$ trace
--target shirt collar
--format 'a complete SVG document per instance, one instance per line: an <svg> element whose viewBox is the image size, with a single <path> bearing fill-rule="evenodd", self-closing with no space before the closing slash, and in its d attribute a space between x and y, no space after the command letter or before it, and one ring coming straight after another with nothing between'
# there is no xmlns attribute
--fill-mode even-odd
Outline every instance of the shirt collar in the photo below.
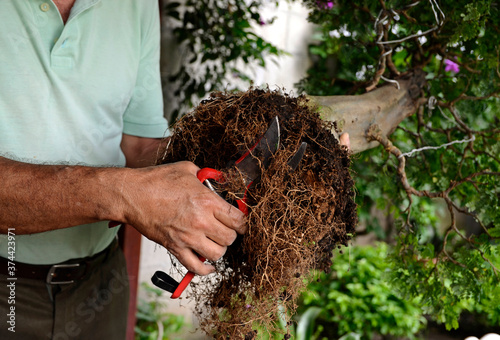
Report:
<svg viewBox="0 0 500 340"><path fill-rule="evenodd" d="M69 19L68 17L68 21L75 17L86 10L100 2L102 0L76 0L75 5L74 3Z"/></svg>

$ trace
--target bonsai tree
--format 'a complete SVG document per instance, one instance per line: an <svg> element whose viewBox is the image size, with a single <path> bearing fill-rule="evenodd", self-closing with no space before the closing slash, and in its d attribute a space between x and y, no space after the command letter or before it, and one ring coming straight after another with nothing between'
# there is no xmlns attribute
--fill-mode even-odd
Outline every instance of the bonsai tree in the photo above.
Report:
<svg viewBox="0 0 500 340"><path fill-rule="evenodd" d="M356 153L353 164L360 218L366 228L363 232L371 232L390 243L392 284L403 296L418 297L426 310L449 327L458 327L458 320L464 301L490 299L499 282L500 192L500 2L491 0L475 1L460 0L390 1L354 1L306 0L302 3L309 11L309 20L316 24L318 39L310 48L314 63L297 87L309 96L309 103L324 119L336 122L336 133L350 133L352 152ZM174 31L179 44L185 48L183 62L177 73L169 80L177 84L177 94L184 95L187 103L214 90L224 90L224 78L233 72L246 79L236 62L265 64L267 56L283 53L253 33L252 25L260 22L261 0L249 2L234 0L186 0L183 4L165 1L165 12L177 25ZM370 214L374 206L388 214L384 229Z"/></svg>

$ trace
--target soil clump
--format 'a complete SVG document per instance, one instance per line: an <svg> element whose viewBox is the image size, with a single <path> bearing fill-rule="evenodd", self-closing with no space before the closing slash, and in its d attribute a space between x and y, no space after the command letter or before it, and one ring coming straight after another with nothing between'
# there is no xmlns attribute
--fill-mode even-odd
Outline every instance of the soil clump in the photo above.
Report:
<svg viewBox="0 0 500 340"><path fill-rule="evenodd" d="M336 123L322 121L317 113L308 105L306 96L293 97L279 90L274 91L250 88L247 92L233 93L217 92L175 123L170 141L156 163L161 164L185 160L191 161L201 168L207 167L224 171L228 182L217 188L230 197L245 191L241 178L231 163L245 153L267 129L270 121L278 116L281 132L279 148L255 185L248 189L249 214L247 218L248 232L229 247L224 257L215 263L218 273L200 279L198 283L193 282L190 297L195 299L201 328L216 339L258 339L259 332L280 329L279 322L289 323L296 308L296 300L311 278L312 269L329 271L333 248L346 244L353 235L357 219L354 198L354 183L349 171L350 161L348 149L340 145L332 133ZM308 144L304 157L296 170L292 173L287 163L303 142Z"/></svg>

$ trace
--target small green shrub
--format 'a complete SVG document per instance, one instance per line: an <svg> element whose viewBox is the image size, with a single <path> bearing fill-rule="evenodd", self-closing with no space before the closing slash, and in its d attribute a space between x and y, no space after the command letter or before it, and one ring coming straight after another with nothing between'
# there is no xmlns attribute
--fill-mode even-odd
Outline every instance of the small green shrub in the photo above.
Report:
<svg viewBox="0 0 500 340"><path fill-rule="evenodd" d="M497 302L500 301L500 287L493 278L484 283L478 296L471 297L468 299L459 301L458 306L459 312L462 316L465 311L473 315L478 327L496 327L495 332L497 332L500 326L500 304ZM488 257L492 264L496 266L500 265L500 247L492 247ZM477 267L474 271L485 271L485 269Z"/></svg>
<svg viewBox="0 0 500 340"><path fill-rule="evenodd" d="M334 257L331 274L319 273L317 281L312 282L302 297L298 313L301 318L298 323L304 325L300 337L306 339L372 339L376 333L385 337L403 337L411 339L415 339L420 330L427 324L417 300L403 300L395 293L384 279L386 273L389 269L389 263L385 260L388 246L384 243L380 243L375 247L352 247L346 248L344 254L340 254ZM303 317L315 319L304 323Z"/></svg>
<svg viewBox="0 0 500 340"><path fill-rule="evenodd" d="M178 335L186 326L183 316L163 312L164 311L166 304L160 301L160 297L163 292L144 283L140 286L145 290L147 297L146 299L140 299L138 304L136 316L137 316L137 320L135 328L135 340L154 340L158 339L169 340L180 340L183 338Z"/></svg>

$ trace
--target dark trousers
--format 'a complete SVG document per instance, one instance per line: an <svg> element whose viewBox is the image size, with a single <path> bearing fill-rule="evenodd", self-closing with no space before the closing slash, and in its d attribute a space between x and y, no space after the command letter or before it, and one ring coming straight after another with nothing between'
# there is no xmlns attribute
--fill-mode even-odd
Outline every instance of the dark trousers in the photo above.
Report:
<svg viewBox="0 0 500 340"><path fill-rule="evenodd" d="M12 293L6 276L0 273L0 339L50 339L55 340L78 339L110 339L124 340L126 336L127 320L129 297L129 284L125 260L121 249L117 248L108 254L106 260L78 282L70 284L50 286L50 294L45 282L41 280L18 278L15 283L14 305L12 302ZM12 329L12 306L15 306L15 327Z"/></svg>

